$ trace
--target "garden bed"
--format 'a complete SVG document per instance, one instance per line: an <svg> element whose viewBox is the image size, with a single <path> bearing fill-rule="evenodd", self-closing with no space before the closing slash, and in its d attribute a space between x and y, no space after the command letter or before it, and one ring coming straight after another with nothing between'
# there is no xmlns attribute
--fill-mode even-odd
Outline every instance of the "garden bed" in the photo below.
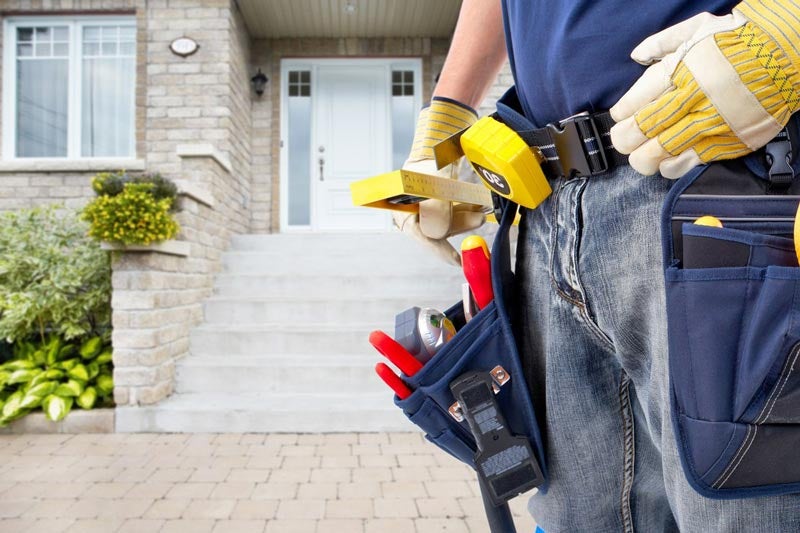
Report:
<svg viewBox="0 0 800 533"><path fill-rule="evenodd" d="M0 429L0 435L9 434L51 434L55 433L68 434L97 433L113 433L115 429L115 408L103 408L84 411L80 410L73 411L64 419L58 422L52 422L41 412L31 413L22 418L11 423L7 426Z"/></svg>

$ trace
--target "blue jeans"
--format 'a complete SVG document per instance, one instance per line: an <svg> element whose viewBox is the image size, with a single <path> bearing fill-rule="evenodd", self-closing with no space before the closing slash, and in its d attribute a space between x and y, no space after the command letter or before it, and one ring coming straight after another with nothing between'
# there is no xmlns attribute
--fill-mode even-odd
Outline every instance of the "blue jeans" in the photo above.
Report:
<svg viewBox="0 0 800 533"><path fill-rule="evenodd" d="M800 496L767 497L739 500L711 500L698 495L687 483L679 460L669 414L666 316L659 222L662 204L672 182L660 177L645 177L626 167L598 177L553 180L553 194L536 210L524 212L520 229L516 272L520 283L519 310L515 323L526 375L542 425L550 483L547 492L533 495L528 506L534 518L547 533L600 532L795 532L800 531Z"/></svg>

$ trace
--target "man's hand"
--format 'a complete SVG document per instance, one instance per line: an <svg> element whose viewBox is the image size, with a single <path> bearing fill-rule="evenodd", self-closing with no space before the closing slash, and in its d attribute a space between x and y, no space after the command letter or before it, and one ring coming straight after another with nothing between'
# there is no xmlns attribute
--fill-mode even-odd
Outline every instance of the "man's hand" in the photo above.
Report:
<svg viewBox="0 0 800 533"><path fill-rule="evenodd" d="M393 212L394 224L402 231L411 235L428 246L448 263L460 266L460 257L458 253L446 239L451 236L475 229L484 223L485 217L477 206L462 204L454 205L450 202L432 199L420 202L418 215L404 212ZM476 112L467 106L448 99L434 98L430 106L422 110L418 120L411 152L402 169L440 176L450 179L457 179L456 170L453 164L437 171L432 148L444 139L474 123L477 118Z"/></svg>
<svg viewBox="0 0 800 533"><path fill-rule="evenodd" d="M665 178L678 178L695 166L713 161L737 158L764 146L780 131L800 105L800 2L796 0L746 0L738 5L729 16L719 16L703 13L649 37L633 50L631 57L641 64L652 64L635 84L611 109L611 115L618 124L611 129L612 142L617 150L630 155L630 166L648 176L659 171Z"/></svg>

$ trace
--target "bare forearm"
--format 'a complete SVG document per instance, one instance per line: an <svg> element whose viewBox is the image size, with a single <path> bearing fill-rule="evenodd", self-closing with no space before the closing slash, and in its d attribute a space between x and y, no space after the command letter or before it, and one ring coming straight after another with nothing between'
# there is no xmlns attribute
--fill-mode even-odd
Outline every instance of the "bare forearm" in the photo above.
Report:
<svg viewBox="0 0 800 533"><path fill-rule="evenodd" d="M464 0L450 49L433 95L451 98L473 107L479 107L507 58L503 28L501 5L500 0Z"/></svg>

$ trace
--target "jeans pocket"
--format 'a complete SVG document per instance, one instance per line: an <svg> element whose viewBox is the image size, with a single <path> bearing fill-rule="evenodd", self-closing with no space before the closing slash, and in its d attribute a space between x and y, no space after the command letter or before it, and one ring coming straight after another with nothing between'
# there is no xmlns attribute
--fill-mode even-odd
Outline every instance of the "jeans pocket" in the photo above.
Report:
<svg viewBox="0 0 800 533"><path fill-rule="evenodd" d="M790 459L800 441L800 372L797 365L800 354L800 319L798 315L800 284L800 268L770 266L762 267L739 267L684 269L670 267L666 274L671 383L673 415L684 465L695 488L709 497L741 497L762 493L794 492L800 490L800 469L775 460L779 458Z"/></svg>

